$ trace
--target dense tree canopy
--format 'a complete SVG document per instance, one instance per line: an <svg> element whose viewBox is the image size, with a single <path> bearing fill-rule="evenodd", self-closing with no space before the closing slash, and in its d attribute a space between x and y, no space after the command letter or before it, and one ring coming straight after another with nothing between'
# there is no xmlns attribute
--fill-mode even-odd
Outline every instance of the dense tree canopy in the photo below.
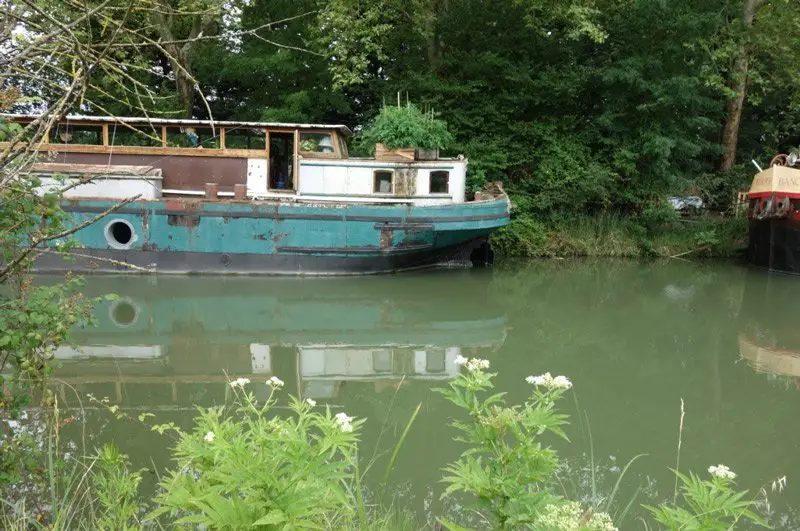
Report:
<svg viewBox="0 0 800 531"><path fill-rule="evenodd" d="M369 121L386 102L393 102L398 94L446 120L456 140L451 151L469 156L472 185L501 178L514 195L520 214L542 215L609 210L637 211L670 193L705 192L722 207L751 175L750 158L766 163L775 154L800 144L800 17L792 0L414 0L297 0L205 0L199 4L180 0L157 0L149 14L137 9L127 20L162 45L135 59L138 69L128 73L161 97L151 99L152 112L224 119L341 122L357 128ZM121 113L142 107L131 95L109 90L93 97L108 110Z"/></svg>

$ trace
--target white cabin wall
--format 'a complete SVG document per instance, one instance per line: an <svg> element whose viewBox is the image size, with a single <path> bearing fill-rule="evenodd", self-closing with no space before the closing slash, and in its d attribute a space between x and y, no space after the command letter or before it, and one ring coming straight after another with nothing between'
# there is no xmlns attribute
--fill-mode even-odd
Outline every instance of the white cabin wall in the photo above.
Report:
<svg viewBox="0 0 800 531"><path fill-rule="evenodd" d="M63 195L68 198L90 197L95 198L125 199L139 195L146 200L160 199L162 192L162 178L153 176L103 175L88 183L79 185L66 191ZM40 176L41 184L37 192L41 195L52 190L58 190L67 185L73 185L80 181L73 178L69 178L62 182L48 176Z"/></svg>
<svg viewBox="0 0 800 531"><path fill-rule="evenodd" d="M311 160L301 160L300 167L299 194L310 199L317 197L321 200L334 199L340 201L364 201L365 196L371 196L381 202L391 202L396 198L386 194L374 194L373 189L374 171L379 170L393 170L410 167L408 163L384 163L371 160L333 160L329 161ZM411 167L418 166L415 184L416 192L413 198L405 198L397 197L396 200L421 205L435 205L465 202L466 160L449 160L444 161L411 163ZM440 169L449 172L449 194L429 194L431 172Z"/></svg>
<svg viewBox="0 0 800 531"><path fill-rule="evenodd" d="M466 201L466 172L467 166L466 161L459 161L460 163L454 165L450 175L450 194L452 197L454 202L461 203Z"/></svg>

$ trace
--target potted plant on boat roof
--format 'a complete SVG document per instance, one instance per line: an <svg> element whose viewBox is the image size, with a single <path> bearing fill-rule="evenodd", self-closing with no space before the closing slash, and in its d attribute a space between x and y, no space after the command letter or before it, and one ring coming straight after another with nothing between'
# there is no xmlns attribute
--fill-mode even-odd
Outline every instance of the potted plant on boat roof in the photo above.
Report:
<svg viewBox="0 0 800 531"><path fill-rule="evenodd" d="M436 160L440 149L448 147L454 141L445 122L437 118L432 111L424 112L415 105L408 103L404 106L384 106L379 113L368 125L360 136L360 143L365 146L375 145L375 158L379 160L405 161L410 160Z"/></svg>

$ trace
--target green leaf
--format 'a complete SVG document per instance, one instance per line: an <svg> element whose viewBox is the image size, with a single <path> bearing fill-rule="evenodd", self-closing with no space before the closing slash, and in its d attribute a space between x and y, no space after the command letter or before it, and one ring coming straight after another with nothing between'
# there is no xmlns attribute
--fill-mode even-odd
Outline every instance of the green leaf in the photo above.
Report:
<svg viewBox="0 0 800 531"><path fill-rule="evenodd" d="M278 510L274 510L255 521L252 525L254 527L264 525L275 525L286 521L286 515L282 511Z"/></svg>

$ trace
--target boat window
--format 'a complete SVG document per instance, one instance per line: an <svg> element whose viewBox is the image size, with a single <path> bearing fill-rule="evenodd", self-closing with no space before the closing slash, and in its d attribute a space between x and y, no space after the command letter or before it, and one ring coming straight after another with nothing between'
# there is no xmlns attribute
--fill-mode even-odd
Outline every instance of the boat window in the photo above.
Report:
<svg viewBox="0 0 800 531"><path fill-rule="evenodd" d="M328 153L334 153L334 148L331 134L327 133L300 133L300 151L303 152Z"/></svg>
<svg viewBox="0 0 800 531"><path fill-rule="evenodd" d="M449 171L432 171L430 174L430 186L429 193L434 194L444 194L449 193Z"/></svg>
<svg viewBox="0 0 800 531"><path fill-rule="evenodd" d="M347 145L346 141L344 137L341 133L336 133L336 137L339 144L339 153L342 158L348 158L349 154Z"/></svg>
<svg viewBox="0 0 800 531"><path fill-rule="evenodd" d="M393 178L394 172L386 170L376 170L374 173L374 193L392 193Z"/></svg>
<svg viewBox="0 0 800 531"><path fill-rule="evenodd" d="M290 190L294 189L294 177L293 173L294 159L294 133L270 132L269 163L269 188L273 190Z"/></svg>
<svg viewBox="0 0 800 531"><path fill-rule="evenodd" d="M103 139L102 126L96 125L84 125L58 124L50 129L50 142L58 144L102 145L103 145Z"/></svg>
<svg viewBox="0 0 800 531"><path fill-rule="evenodd" d="M218 149L220 129L216 128L186 126L188 127L167 127L167 147L173 147L193 148L202 149Z"/></svg>
<svg viewBox="0 0 800 531"><path fill-rule="evenodd" d="M259 129L243 127L225 127L225 149L232 149L266 150L266 131L263 129Z"/></svg>
<svg viewBox="0 0 800 531"><path fill-rule="evenodd" d="M161 127L157 126L153 127L146 126L135 128L119 124L109 125L109 144L113 146L161 146Z"/></svg>

